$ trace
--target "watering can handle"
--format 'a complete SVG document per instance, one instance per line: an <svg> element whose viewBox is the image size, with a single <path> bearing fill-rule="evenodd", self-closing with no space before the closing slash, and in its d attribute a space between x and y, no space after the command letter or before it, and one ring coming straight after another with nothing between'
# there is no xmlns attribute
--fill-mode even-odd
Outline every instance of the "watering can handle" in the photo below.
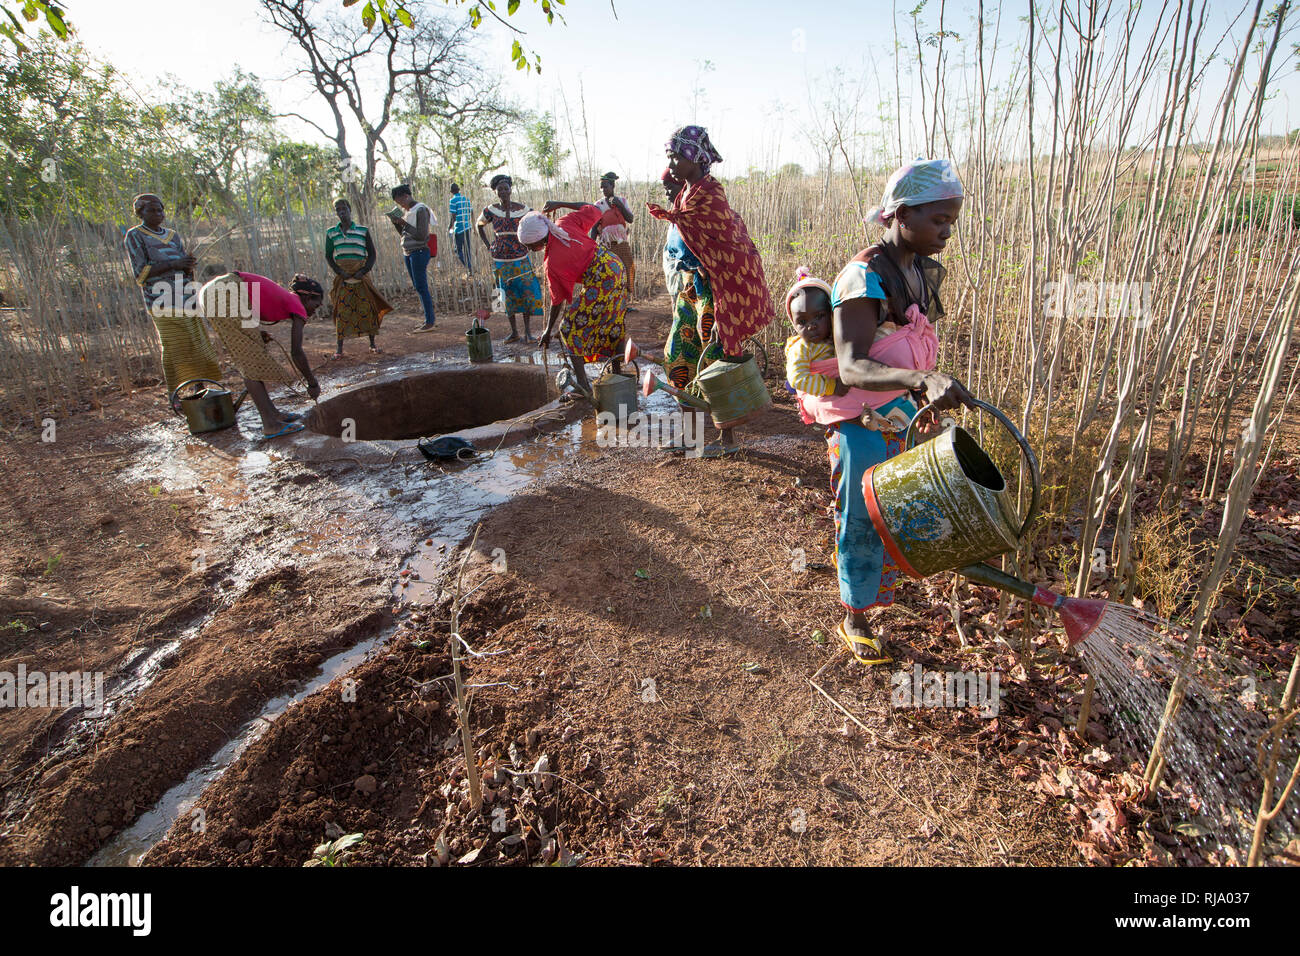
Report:
<svg viewBox="0 0 1300 956"><path fill-rule="evenodd" d="M1026 439L1008 417L996 407L977 399L972 399L970 404L989 413L999 421L1009 432L1018 445L1027 463L1031 484L1031 496L1029 506L1017 536L1022 538L1029 526L1037 518L1040 499L1040 476L1038 463L1035 454ZM933 402L921 408L910 422L904 437L904 448L910 448L915 424L921 415L932 408Z"/></svg>
<svg viewBox="0 0 1300 956"><path fill-rule="evenodd" d="M182 410L179 403L179 393L181 389L187 386L195 384L204 383L216 386L218 388L223 388L222 383L212 380L204 378L197 378L184 381L177 386L172 392L170 398L170 404L175 414L179 416L183 414Z"/></svg>

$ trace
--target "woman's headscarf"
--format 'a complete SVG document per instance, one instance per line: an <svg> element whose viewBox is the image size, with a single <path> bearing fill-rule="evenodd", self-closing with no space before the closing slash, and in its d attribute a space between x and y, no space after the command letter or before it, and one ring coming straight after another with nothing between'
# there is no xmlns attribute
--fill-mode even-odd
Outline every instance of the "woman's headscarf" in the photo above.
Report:
<svg viewBox="0 0 1300 956"><path fill-rule="evenodd" d="M510 176L506 174L499 174L490 179L489 188L495 191L502 182L506 183L513 186L513 182Z"/></svg>
<svg viewBox="0 0 1300 956"><path fill-rule="evenodd" d="M795 281L786 294L785 304L788 318L792 319L792 301L802 289L815 288L823 290L829 299L832 293L831 286L823 280L813 276L808 268L802 266L797 269L795 276Z"/></svg>
<svg viewBox="0 0 1300 956"><path fill-rule="evenodd" d="M898 208L903 205L914 207L928 203L962 197L964 193L953 164L947 159L929 160L919 158L897 170L888 179L881 205L872 209L865 218L868 224L887 226L892 220Z"/></svg>
<svg viewBox="0 0 1300 956"><path fill-rule="evenodd" d="M705 129L696 125L686 125L675 131L666 145L666 149L683 157L689 161L698 164L706 175L711 165L722 161L722 157L713 146Z"/></svg>
<svg viewBox="0 0 1300 956"><path fill-rule="evenodd" d="M138 216L142 207L146 201L151 200L157 201L161 206L162 202L160 197L155 194L149 193L141 193L134 197L133 204L133 210Z"/></svg>
<svg viewBox="0 0 1300 956"><path fill-rule="evenodd" d="M324 290L318 281L304 274L299 273L294 275L291 285L291 291L298 293L302 292L313 293L323 298L324 296Z"/></svg>
<svg viewBox="0 0 1300 956"><path fill-rule="evenodd" d="M529 245L538 241L549 235L553 235L566 245L570 244L574 240L567 232L544 215L535 211L530 211L523 216L519 223L517 237L522 244Z"/></svg>

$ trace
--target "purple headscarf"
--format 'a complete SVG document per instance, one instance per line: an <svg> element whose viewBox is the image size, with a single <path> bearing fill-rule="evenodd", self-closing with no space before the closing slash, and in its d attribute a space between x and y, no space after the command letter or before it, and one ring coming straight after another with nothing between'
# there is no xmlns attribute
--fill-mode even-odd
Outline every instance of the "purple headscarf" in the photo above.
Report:
<svg viewBox="0 0 1300 956"><path fill-rule="evenodd" d="M722 161L722 157L713 146L705 129L696 125L686 125L675 131L666 145L667 151L676 153L691 162L697 163L706 175L713 163Z"/></svg>

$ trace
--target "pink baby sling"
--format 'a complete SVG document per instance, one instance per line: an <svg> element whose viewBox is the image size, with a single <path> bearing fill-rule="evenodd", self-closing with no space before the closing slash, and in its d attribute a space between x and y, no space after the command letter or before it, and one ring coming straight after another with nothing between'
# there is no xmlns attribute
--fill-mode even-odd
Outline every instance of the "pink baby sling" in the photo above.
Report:
<svg viewBox="0 0 1300 956"><path fill-rule="evenodd" d="M912 303L906 310L907 324L892 334L874 340L868 354L872 360L891 367L928 371L933 370L937 361L938 341L933 326L917 305ZM797 398L802 420L805 424L817 423L826 425L857 418L868 408L876 409L907 393L906 389L877 392L852 387L845 395L815 396L798 391ZM815 361L810 364L810 371L815 374L839 377L838 360L834 357Z"/></svg>

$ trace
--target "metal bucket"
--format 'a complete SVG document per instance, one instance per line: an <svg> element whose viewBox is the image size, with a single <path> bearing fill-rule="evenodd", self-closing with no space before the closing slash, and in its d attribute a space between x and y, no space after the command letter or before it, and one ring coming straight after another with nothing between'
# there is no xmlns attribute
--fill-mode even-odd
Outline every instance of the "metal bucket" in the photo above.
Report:
<svg viewBox="0 0 1300 956"><path fill-rule="evenodd" d="M709 406L715 425L720 428L729 428L749 421L771 405L772 401L752 354L739 363L716 361L699 374L693 386L697 388Z"/></svg>
<svg viewBox="0 0 1300 956"><path fill-rule="evenodd" d="M636 379L626 375L611 373L604 375L594 383L594 403L598 412L609 412L622 421L638 408Z"/></svg>
<svg viewBox="0 0 1300 956"><path fill-rule="evenodd" d="M230 427L235 424L237 406L232 397L231 392L221 387L220 383L205 379L194 379L182 383L172 392L171 403L174 411L186 419L189 432L196 435ZM217 387L213 388L203 388L191 395L181 398L179 393L185 386L205 384Z"/></svg>
<svg viewBox="0 0 1300 956"><path fill-rule="evenodd" d="M1039 474L1036 460L1024 437L1000 411L981 401L974 404L991 413L1011 432L1026 459L1032 486L1030 505L1023 522L1017 515L1001 472L972 436L961 427L952 426L928 441L868 469L863 478L863 491L871 520L891 557L905 573L917 578L970 565L1015 549L1037 512L1039 497ZM917 414L906 435L911 437Z"/></svg>
<svg viewBox="0 0 1300 956"><path fill-rule="evenodd" d="M489 329L483 327L476 321L474 326L467 330L466 335L469 360L476 363L494 361Z"/></svg>

